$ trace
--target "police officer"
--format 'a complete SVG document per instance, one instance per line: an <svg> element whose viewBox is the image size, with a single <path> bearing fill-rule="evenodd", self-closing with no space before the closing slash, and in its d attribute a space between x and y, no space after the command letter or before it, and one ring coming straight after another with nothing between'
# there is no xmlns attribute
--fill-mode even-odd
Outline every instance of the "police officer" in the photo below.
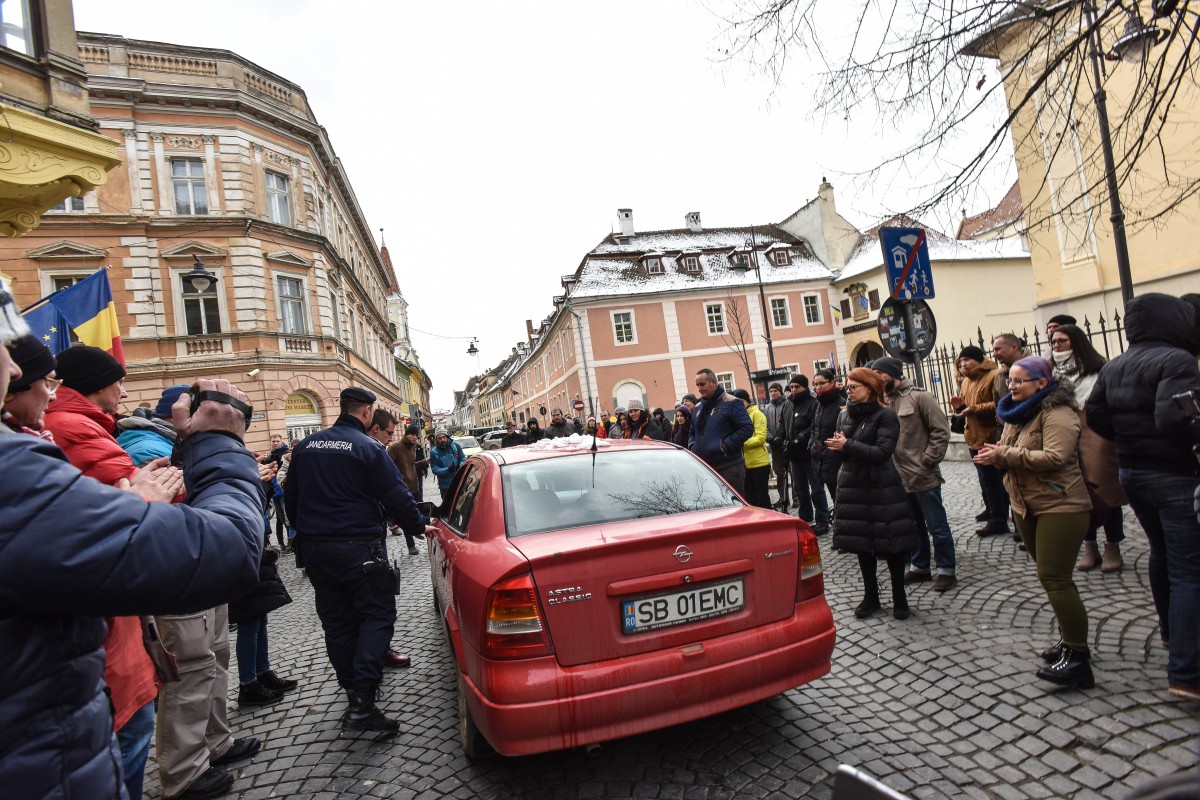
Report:
<svg viewBox="0 0 1200 800"><path fill-rule="evenodd" d="M294 521L307 570L314 588L316 609L323 627L328 655L340 683L348 691L349 709L342 718L342 728L397 733L400 723L384 716L374 703L396 618L394 587L382 578L388 568L387 552L380 534L387 517L416 537L432 531L393 462L382 447L365 433L373 418L375 395L359 387L350 387L341 391L341 414L333 426L304 438L294 450L285 488L285 504L289 519Z"/></svg>

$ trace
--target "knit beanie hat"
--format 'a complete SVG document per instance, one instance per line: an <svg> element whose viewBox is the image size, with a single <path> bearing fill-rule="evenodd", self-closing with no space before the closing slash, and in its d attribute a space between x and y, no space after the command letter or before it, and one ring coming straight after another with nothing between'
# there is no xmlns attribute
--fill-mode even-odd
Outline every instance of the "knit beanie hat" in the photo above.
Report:
<svg viewBox="0 0 1200 800"><path fill-rule="evenodd" d="M9 342L6 346L12 359L22 371L21 377L9 383L9 392L14 393L26 390L35 382L44 378L56 369L56 359L49 349L34 335L26 335Z"/></svg>
<svg viewBox="0 0 1200 800"><path fill-rule="evenodd" d="M57 371L59 379L63 380L63 385L76 391L83 395L87 395L111 385L123 379L127 374L125 368L108 352L92 346L77 345L61 352L57 357Z"/></svg>
<svg viewBox="0 0 1200 800"><path fill-rule="evenodd" d="M19 311L5 281L0 277L0 344L6 344L15 339L30 333L28 326L24 319L20 316Z"/></svg>
<svg viewBox="0 0 1200 800"><path fill-rule="evenodd" d="M904 377L902 362L898 359L891 357L882 357L877 359L871 364L871 368L876 371L883 372L893 378L900 380Z"/></svg>
<svg viewBox="0 0 1200 800"><path fill-rule="evenodd" d="M966 357L972 359L981 363L986 360L986 356L981 348L971 345L963 347L958 356L959 359Z"/></svg>
<svg viewBox="0 0 1200 800"><path fill-rule="evenodd" d="M640 398L632 398L628 401L626 411L639 410L644 412L646 409L645 405Z"/></svg>
<svg viewBox="0 0 1200 800"><path fill-rule="evenodd" d="M438 427L434 432L435 436L442 435L449 436L448 430L443 427Z"/></svg>
<svg viewBox="0 0 1200 800"><path fill-rule="evenodd" d="M746 403L752 402L750 396L746 389L736 388L729 393Z"/></svg>
<svg viewBox="0 0 1200 800"><path fill-rule="evenodd" d="M189 388L189 384L180 384L169 387L164 390L156 407L151 413L152 417L163 419L170 419L172 415L172 407L181 395Z"/></svg>

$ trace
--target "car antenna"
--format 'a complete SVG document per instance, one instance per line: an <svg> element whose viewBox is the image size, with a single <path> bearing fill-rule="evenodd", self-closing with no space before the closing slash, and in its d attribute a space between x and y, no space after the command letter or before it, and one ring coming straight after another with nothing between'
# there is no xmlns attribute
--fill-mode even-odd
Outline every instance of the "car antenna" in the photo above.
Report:
<svg viewBox="0 0 1200 800"><path fill-rule="evenodd" d="M592 488L595 489L595 465L599 427L597 427L597 431L592 436L591 450L592 456Z"/></svg>

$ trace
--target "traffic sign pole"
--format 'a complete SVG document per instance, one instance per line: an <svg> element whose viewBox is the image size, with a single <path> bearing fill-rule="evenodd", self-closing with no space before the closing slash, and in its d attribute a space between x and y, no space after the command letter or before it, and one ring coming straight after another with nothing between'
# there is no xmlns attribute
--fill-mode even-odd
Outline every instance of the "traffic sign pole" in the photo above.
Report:
<svg viewBox="0 0 1200 800"><path fill-rule="evenodd" d="M924 389L925 385L922 366L922 359L917 345L915 333L916 328L911 300L902 301L905 328L908 333L907 340L907 349L912 355L912 363L914 367L915 382L918 387Z"/></svg>

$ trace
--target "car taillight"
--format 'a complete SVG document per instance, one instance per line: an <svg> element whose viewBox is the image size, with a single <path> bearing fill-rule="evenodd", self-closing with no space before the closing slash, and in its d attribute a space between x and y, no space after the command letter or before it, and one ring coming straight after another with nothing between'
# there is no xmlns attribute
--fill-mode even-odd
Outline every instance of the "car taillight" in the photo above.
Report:
<svg viewBox="0 0 1200 800"><path fill-rule="evenodd" d="M486 622L483 643L483 656L496 659L512 659L538 657L552 654L553 650L531 576L526 574L502 582L490 588L487 599Z"/></svg>
<svg viewBox="0 0 1200 800"><path fill-rule="evenodd" d="M796 601L800 602L823 594L823 568L818 541L816 537L807 525L797 525L799 560L799 568L797 580Z"/></svg>

